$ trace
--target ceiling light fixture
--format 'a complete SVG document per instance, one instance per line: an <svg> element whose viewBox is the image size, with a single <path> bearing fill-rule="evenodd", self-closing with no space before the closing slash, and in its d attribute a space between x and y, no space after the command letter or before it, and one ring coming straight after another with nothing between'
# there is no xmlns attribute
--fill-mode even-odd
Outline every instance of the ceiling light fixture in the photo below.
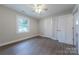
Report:
<svg viewBox="0 0 79 59"><path fill-rule="evenodd" d="M35 12L41 14L39 13L46 11L47 10L49 9L47 9L45 4L34 4L33 7L33 9Z"/></svg>

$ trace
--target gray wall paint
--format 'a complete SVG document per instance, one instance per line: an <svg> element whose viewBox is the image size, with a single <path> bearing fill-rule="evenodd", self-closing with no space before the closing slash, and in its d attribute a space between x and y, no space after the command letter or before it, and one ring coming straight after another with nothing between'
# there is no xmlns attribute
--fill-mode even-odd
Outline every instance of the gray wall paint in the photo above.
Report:
<svg viewBox="0 0 79 59"><path fill-rule="evenodd" d="M21 34L16 33L16 18L17 20L16 16L19 15L23 15L21 14L16 12L4 7L0 6L0 44L3 44L11 41L18 40L18 39L26 37L26 38L32 36L37 35L38 31L37 30L37 20L29 18L30 17L24 16L30 20L30 32L26 33L19 33Z"/></svg>

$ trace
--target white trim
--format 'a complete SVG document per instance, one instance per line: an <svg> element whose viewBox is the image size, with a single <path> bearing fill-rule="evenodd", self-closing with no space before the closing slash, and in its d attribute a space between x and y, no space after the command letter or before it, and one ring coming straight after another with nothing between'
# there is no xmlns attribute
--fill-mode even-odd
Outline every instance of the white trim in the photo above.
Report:
<svg viewBox="0 0 79 59"><path fill-rule="evenodd" d="M53 37L51 37L53 38L49 37L48 38L55 40L57 39ZM46 37L48 36L40 35L38 36Z"/></svg>
<svg viewBox="0 0 79 59"><path fill-rule="evenodd" d="M22 38L12 41L1 44L0 43L0 47L3 46L10 44L17 42L28 39L29 38L31 38L39 35L36 35L38 34L34 35L28 37Z"/></svg>
<svg viewBox="0 0 79 59"><path fill-rule="evenodd" d="M72 45L74 45L72 43L68 43L62 42L58 40L57 39L58 42L67 44ZM47 37L51 39L56 40L56 38L52 37L53 38L49 37ZM48 36L40 35L38 36L46 37Z"/></svg>

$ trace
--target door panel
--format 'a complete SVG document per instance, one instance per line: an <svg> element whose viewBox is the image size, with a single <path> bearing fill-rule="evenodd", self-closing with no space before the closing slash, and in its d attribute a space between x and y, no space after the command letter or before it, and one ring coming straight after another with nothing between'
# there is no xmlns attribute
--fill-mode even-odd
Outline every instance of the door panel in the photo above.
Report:
<svg viewBox="0 0 79 59"><path fill-rule="evenodd" d="M72 15L63 15L65 16L61 16L57 17L56 21L55 22L55 27L56 33L55 31L56 35L56 39L60 42L66 43L69 44L73 44L73 28L72 30L73 26L73 19Z"/></svg>
<svg viewBox="0 0 79 59"><path fill-rule="evenodd" d="M74 45L73 44L73 16L72 15L69 15L65 16L65 18L66 22L65 20L66 25L65 29L66 37L65 43L70 44Z"/></svg>
<svg viewBox="0 0 79 59"><path fill-rule="evenodd" d="M53 28L53 36L55 39L56 41L57 39L57 32L58 22L58 18L56 17L54 18L53 19L53 25L54 23Z"/></svg>
<svg viewBox="0 0 79 59"><path fill-rule="evenodd" d="M61 41L59 42L64 42L65 40L65 24L64 17L62 16L60 17L58 17L58 26L56 32L57 30L57 40Z"/></svg>

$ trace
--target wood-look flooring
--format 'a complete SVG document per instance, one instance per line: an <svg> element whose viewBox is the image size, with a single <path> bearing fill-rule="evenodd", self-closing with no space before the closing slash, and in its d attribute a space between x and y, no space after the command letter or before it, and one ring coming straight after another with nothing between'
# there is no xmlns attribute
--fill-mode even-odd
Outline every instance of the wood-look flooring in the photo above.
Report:
<svg viewBox="0 0 79 59"><path fill-rule="evenodd" d="M62 54L60 55L67 54L65 55L69 54L73 54L75 53L70 53L70 50L67 50L67 48L73 48L73 46L62 43L59 43L58 41L47 38L42 37L38 36L40 37L36 37L28 39L27 39L23 41L12 44L7 45L2 47L0 47L0 55L58 55Z"/></svg>

